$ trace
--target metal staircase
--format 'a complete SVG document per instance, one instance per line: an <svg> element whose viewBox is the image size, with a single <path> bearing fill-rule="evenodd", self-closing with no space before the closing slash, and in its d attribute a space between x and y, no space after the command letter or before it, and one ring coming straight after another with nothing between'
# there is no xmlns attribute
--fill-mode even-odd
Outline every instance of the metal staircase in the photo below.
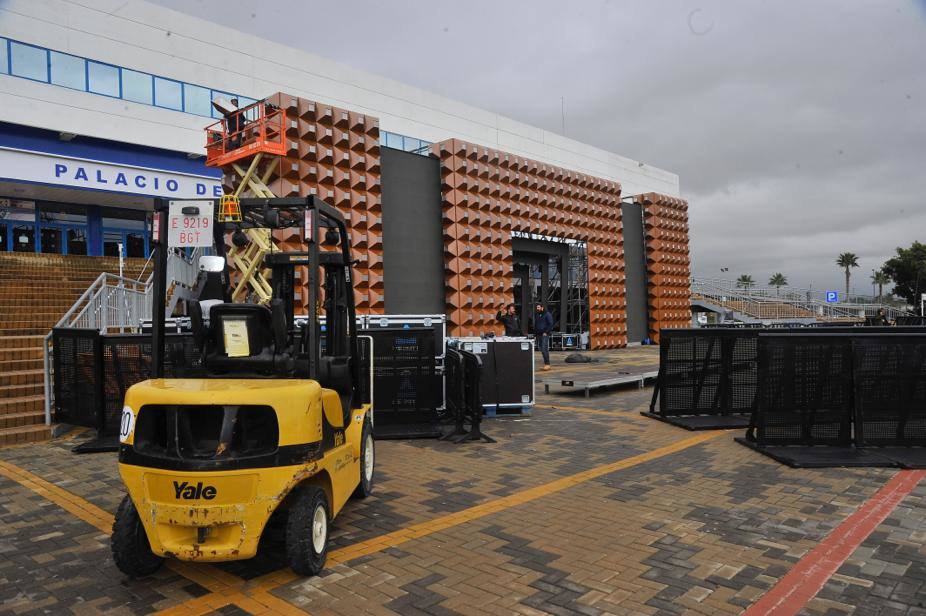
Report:
<svg viewBox="0 0 926 616"><path fill-rule="evenodd" d="M147 270L147 263L136 280L109 273L101 273L80 297L57 322L53 328L71 328L94 329L102 333L132 333L140 331L142 322L152 318L152 274L142 283L141 278ZM203 251L197 249L188 255L174 250L169 253L167 262L168 300L165 306L165 314L170 317L180 300L189 298L198 275L198 261ZM51 410L53 402L52 371L52 330L44 336L42 349L43 353L45 412L45 425L51 425Z"/></svg>

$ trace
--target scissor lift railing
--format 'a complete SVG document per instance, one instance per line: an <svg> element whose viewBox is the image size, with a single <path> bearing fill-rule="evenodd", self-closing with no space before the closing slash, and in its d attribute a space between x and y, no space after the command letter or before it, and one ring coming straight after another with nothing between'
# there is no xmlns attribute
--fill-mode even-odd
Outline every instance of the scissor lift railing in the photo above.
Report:
<svg viewBox="0 0 926 616"><path fill-rule="evenodd" d="M232 195L238 199L249 191L254 197L271 198L277 197L267 185L277 168L279 157L286 153L283 127L284 115L282 110L264 101L259 101L206 128L207 142L207 166L232 168L238 179ZM240 274L232 292L232 301L243 301L249 290L261 304L268 302L273 294L267 271L262 266L265 256L273 250L273 239L268 229L248 229L243 232L247 239L242 245L232 244L227 253L228 261ZM229 121L238 127L238 131L229 131Z"/></svg>
<svg viewBox="0 0 926 616"><path fill-rule="evenodd" d="M236 111L206 128L206 166L222 167L260 153L279 156L285 154L285 140L283 128L284 115L282 110L264 101L260 101Z"/></svg>

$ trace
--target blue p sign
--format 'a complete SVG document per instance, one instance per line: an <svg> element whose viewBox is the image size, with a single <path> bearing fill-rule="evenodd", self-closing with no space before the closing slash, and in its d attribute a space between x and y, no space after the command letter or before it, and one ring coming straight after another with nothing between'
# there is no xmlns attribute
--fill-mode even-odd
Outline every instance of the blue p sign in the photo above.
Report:
<svg viewBox="0 0 926 616"><path fill-rule="evenodd" d="M834 303L838 302L838 291L826 291L826 297L825 301L828 303Z"/></svg>

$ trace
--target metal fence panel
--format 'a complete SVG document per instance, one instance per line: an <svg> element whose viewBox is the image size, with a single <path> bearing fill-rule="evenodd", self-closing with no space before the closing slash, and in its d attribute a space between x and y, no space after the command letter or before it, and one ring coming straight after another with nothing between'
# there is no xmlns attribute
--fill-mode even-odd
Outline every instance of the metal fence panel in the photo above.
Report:
<svg viewBox="0 0 926 616"><path fill-rule="evenodd" d="M852 443L853 397L852 384L852 336L848 334L762 334L758 341L758 386L755 411L752 421L758 443L762 445L825 445L848 446Z"/></svg>
<svg viewBox="0 0 926 616"><path fill-rule="evenodd" d="M926 335L916 336L896 336L860 337L853 341L856 424L855 437L857 446L926 446Z"/></svg>
<svg viewBox="0 0 926 616"><path fill-rule="evenodd" d="M102 420L102 369L100 335L97 329L55 328L52 333L54 349L53 359L54 371L55 421L93 428L99 428Z"/></svg>
<svg viewBox="0 0 926 616"><path fill-rule="evenodd" d="M751 411L756 385L756 340L761 329L722 329L692 329L664 330L660 347L660 414L666 416L743 414Z"/></svg>
<svg viewBox="0 0 926 616"><path fill-rule="evenodd" d="M126 390L133 385L151 377L151 336L139 334L115 334L102 336L102 365L104 401L100 431L100 436L117 435ZM199 369L199 353L195 346L193 336L188 334L173 334L165 336L165 376L169 378L196 377Z"/></svg>

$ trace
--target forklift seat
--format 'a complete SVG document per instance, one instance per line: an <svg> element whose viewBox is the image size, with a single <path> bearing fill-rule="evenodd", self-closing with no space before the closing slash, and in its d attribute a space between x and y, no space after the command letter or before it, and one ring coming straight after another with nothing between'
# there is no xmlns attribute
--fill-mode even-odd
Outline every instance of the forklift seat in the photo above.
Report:
<svg viewBox="0 0 926 616"><path fill-rule="evenodd" d="M209 324L204 343L204 364L207 369L228 372L265 373L290 373L294 367L291 352L287 345L287 329L281 305L275 299L272 310L260 305L248 304L220 303L211 307Z"/></svg>

